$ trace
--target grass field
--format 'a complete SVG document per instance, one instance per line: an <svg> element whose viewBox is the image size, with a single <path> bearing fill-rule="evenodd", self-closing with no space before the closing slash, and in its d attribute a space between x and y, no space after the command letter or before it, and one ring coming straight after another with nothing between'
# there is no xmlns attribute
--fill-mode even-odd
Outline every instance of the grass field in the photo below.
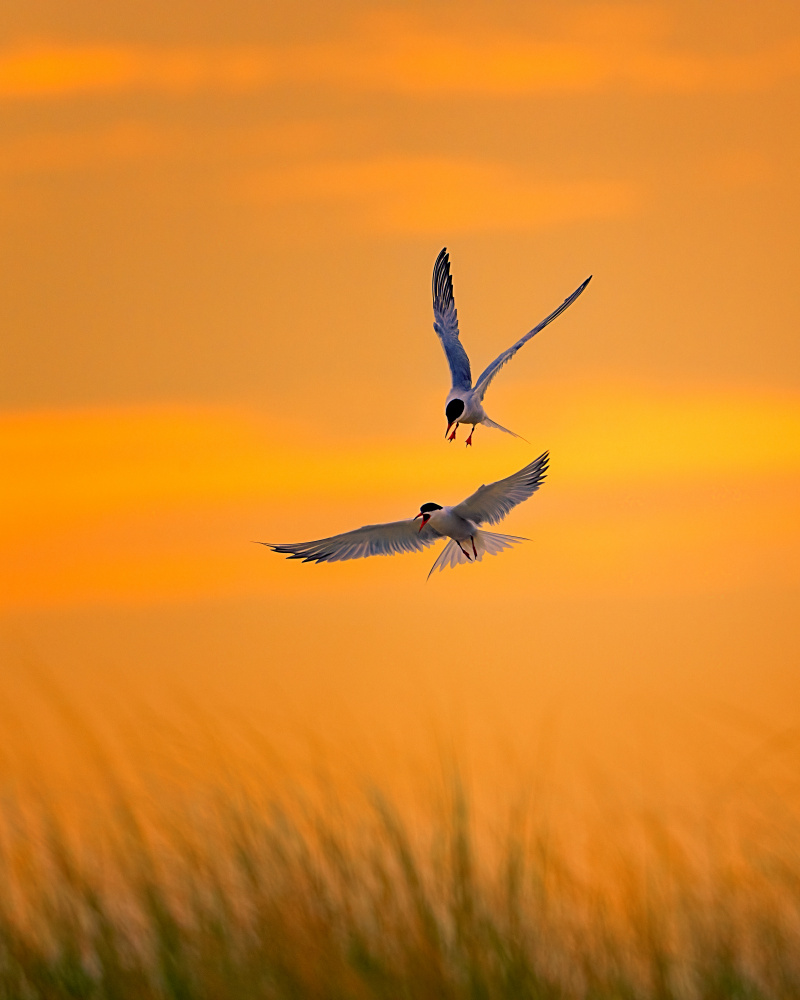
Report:
<svg viewBox="0 0 800 1000"><path fill-rule="evenodd" d="M0 996L4 998L355 998L796 998L800 995L800 815L785 797L730 810L710 803L699 821L619 808L596 824L552 814L522 788L503 808L476 801L456 766L434 762L438 795L415 799L354 782L345 787L324 770L305 782L283 778L216 732L208 737L213 766L187 767L176 735L147 723L121 758L68 706L63 707L82 761L63 769L73 778L69 787L31 753L25 778L5 773L0 831Z"/></svg>

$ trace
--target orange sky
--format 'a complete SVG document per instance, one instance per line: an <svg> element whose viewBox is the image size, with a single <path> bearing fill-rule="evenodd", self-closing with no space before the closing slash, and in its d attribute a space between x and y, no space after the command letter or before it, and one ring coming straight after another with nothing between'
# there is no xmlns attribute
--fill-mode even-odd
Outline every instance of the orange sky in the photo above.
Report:
<svg viewBox="0 0 800 1000"><path fill-rule="evenodd" d="M126 5L17 3L0 42L0 315L5 341L0 376L0 454L7 484L0 495L0 642L15 688L25 655L37 656L72 685L107 673L162 697L161 677L213 703L222 693L257 716L326 731L346 718L368 737L392 729L479 725L525 744L550 710L598 753L634 720L663 727L670 753L681 740L680 712L702 733L711 703L754 715L743 741L796 724L797 599L800 588L800 306L797 298L800 17L795 3L745 2L720 13L688 3L363 3ZM424 582L433 554L318 567L287 563L250 542L299 540L413 514L423 501L451 502L523 465L547 447L553 455L546 487L503 528L533 541L501 557ZM501 372L487 397L492 417L524 434L530 445L479 428L472 451L443 443L447 365L431 328L430 271L441 246L449 246L463 341L478 371L593 273L583 298Z"/></svg>

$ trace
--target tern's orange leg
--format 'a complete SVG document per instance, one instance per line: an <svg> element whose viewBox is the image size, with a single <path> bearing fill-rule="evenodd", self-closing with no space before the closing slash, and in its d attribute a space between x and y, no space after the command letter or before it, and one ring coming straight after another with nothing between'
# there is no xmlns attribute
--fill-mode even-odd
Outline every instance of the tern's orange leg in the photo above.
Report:
<svg viewBox="0 0 800 1000"><path fill-rule="evenodd" d="M466 441L466 446L471 446L472 444L472 437L474 433L475 428L474 424L467 440Z"/></svg>
<svg viewBox="0 0 800 1000"><path fill-rule="evenodd" d="M474 536L471 536L472 547L473 549L474 558L477 559L477 554L475 545Z"/></svg>
<svg viewBox="0 0 800 1000"><path fill-rule="evenodd" d="M460 542L457 539L457 543L460 549L469 561L471 561L471 558L468 553L463 547Z"/></svg>
<svg viewBox="0 0 800 1000"><path fill-rule="evenodd" d="M456 438L456 432L458 428L459 424L460 423L456 423L455 427L453 430L451 435L449 436L448 441L453 442Z"/></svg>

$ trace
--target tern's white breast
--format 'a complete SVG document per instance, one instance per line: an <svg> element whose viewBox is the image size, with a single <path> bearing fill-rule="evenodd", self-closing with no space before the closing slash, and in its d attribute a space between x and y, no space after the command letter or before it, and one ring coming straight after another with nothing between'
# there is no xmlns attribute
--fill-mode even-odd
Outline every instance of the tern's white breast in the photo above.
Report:
<svg viewBox="0 0 800 1000"><path fill-rule="evenodd" d="M464 404L465 408L463 412L457 419L459 423L468 424L474 424L482 422L486 415L482 405L475 394L474 390L467 391L461 390L452 390L446 399L445 407L454 399L460 399Z"/></svg>
<svg viewBox="0 0 800 1000"><path fill-rule="evenodd" d="M460 541L468 539L476 532L477 528L472 522L453 513L450 508L445 507L440 510L436 510L432 512L429 523L442 534Z"/></svg>

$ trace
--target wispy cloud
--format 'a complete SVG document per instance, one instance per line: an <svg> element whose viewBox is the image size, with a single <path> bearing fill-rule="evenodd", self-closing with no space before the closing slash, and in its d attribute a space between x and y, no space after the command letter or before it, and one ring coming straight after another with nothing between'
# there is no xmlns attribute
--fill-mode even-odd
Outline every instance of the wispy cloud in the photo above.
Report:
<svg viewBox="0 0 800 1000"><path fill-rule="evenodd" d="M19 176L112 168L130 162L180 160L223 165L231 161L260 162L282 158L316 155L329 139L333 127L317 120L302 120L254 126L227 126L198 128L173 123L168 126L134 118L127 118L101 127L34 132L0 139L0 176Z"/></svg>
<svg viewBox="0 0 800 1000"><path fill-rule="evenodd" d="M91 93L109 93L125 91L155 91L177 95L206 90L242 91L264 86L274 78L269 50L262 48L147 48L122 44L97 46L81 46L54 42L47 44L30 44L7 48L0 55L0 97L7 99L59 97Z"/></svg>
<svg viewBox="0 0 800 1000"><path fill-rule="evenodd" d="M389 157L358 160L318 162L251 173L234 184L237 195L265 207L287 206L343 206L352 211L365 226L387 232L437 234L442 232L531 230L581 220L616 217L631 212L640 200L636 186L622 181L599 179L558 180L536 177L522 168L498 163L429 157Z"/></svg>
<svg viewBox="0 0 800 1000"><path fill-rule="evenodd" d="M78 45L59 42L11 45L0 52L0 99L36 99L129 91L153 91L176 96L201 92L241 93L288 85L419 95L482 95L498 97L571 92L626 90L649 93L737 92L764 89L800 77L800 36L782 39L760 48L735 53L689 49L673 41L658 8L638 13L629 5L593 8L543 33L511 34L492 25L449 27L446 34L411 16L373 17L354 25L339 38L314 44L225 46L148 47L124 44Z"/></svg>
<svg viewBox="0 0 800 1000"><path fill-rule="evenodd" d="M142 122L127 121L117 123L109 127L90 131L50 132L34 133L6 139L0 142L0 175L24 175L107 167L133 160L137 161L159 157L176 149L180 142L180 135L156 128Z"/></svg>

